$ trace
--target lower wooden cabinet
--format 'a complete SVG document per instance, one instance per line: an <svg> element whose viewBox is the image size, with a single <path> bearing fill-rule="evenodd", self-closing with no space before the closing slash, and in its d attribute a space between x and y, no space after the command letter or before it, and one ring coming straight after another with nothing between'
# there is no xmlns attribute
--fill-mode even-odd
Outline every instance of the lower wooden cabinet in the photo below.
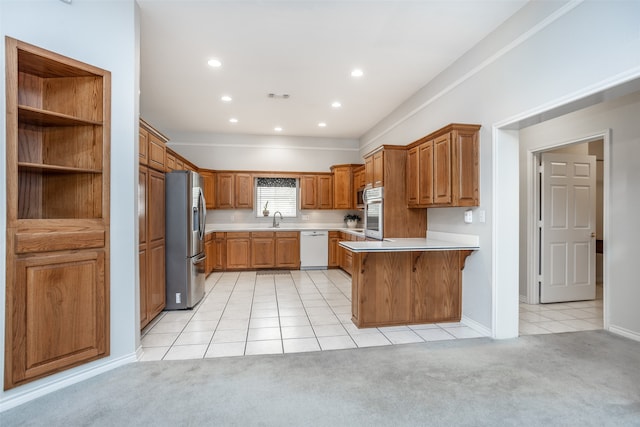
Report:
<svg viewBox="0 0 640 427"><path fill-rule="evenodd" d="M246 269L250 268L251 262L251 240L249 232L235 232L231 233L226 233L226 269Z"/></svg>
<svg viewBox="0 0 640 427"><path fill-rule="evenodd" d="M139 182L139 243L140 297L140 328L142 329L164 309L166 300L165 279L165 180L164 173L140 165Z"/></svg>
<svg viewBox="0 0 640 427"><path fill-rule="evenodd" d="M461 319L462 277L461 273L467 256L471 254L470 250L448 251L400 252L366 252L353 254L352 296L352 321L359 327L375 327L422 323L456 322Z"/></svg>
<svg viewBox="0 0 640 427"><path fill-rule="evenodd" d="M231 270L262 269L278 268L299 269L300 265L300 253L299 232L295 231L261 232L215 232L215 237L212 241L213 247L214 264L213 268L218 271Z"/></svg>
<svg viewBox="0 0 640 427"><path fill-rule="evenodd" d="M276 232L275 247L275 267L279 268L300 269L300 245L299 232Z"/></svg>
<svg viewBox="0 0 640 427"><path fill-rule="evenodd" d="M340 232L336 231L329 231L328 264L328 268L335 268L340 266L341 253L342 249L338 243L340 240Z"/></svg>
<svg viewBox="0 0 640 427"><path fill-rule="evenodd" d="M15 285L7 296L12 304L12 309L7 317L7 323L14 336L19 338L7 350L5 378L5 389L9 385L13 386L78 365L107 355L109 351L109 293L104 250L80 250L66 252L44 253L32 256L17 257L15 265Z"/></svg>
<svg viewBox="0 0 640 427"><path fill-rule="evenodd" d="M208 275L215 269L216 257L215 248L216 250L215 239L215 233L208 233L205 237L205 253L206 257L205 262L205 274Z"/></svg>
<svg viewBox="0 0 640 427"><path fill-rule="evenodd" d="M251 232L251 268L273 268L276 262L275 259L276 258L275 253L276 246L274 232Z"/></svg>

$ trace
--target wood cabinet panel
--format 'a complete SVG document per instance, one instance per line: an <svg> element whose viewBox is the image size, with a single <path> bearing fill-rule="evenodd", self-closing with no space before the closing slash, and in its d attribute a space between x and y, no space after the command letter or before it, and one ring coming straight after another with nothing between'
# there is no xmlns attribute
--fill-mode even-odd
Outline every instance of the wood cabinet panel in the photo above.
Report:
<svg viewBox="0 0 640 427"><path fill-rule="evenodd" d="M460 129L452 133L453 155L453 163L455 172L453 175L453 186L457 206L479 206L479 151L478 130L472 130Z"/></svg>
<svg viewBox="0 0 640 427"><path fill-rule="evenodd" d="M216 201L216 208L223 209L231 209L235 207L235 179L233 173L216 173L216 189L215 193Z"/></svg>
<svg viewBox="0 0 640 427"><path fill-rule="evenodd" d="M368 155L365 159L365 186L368 187L373 187L374 178L373 161L373 157Z"/></svg>
<svg viewBox="0 0 640 427"><path fill-rule="evenodd" d="M148 255L146 250L147 246L145 243L144 245L140 245L139 252L140 297L140 304L139 308L140 312L140 329L144 328L148 324L150 320L148 314L147 300L146 296L148 292L147 287L148 280L147 279L147 272L148 268L147 259Z"/></svg>
<svg viewBox="0 0 640 427"><path fill-rule="evenodd" d="M164 173L153 170L149 170L149 177L147 190L148 192L148 207L149 211L147 217L148 223L147 228L148 238L150 242L164 240L165 234L165 177Z"/></svg>
<svg viewBox="0 0 640 427"><path fill-rule="evenodd" d="M214 233L209 233L205 235L205 253L206 257L205 262L205 274L208 275L214 270L216 257L215 250L215 242Z"/></svg>
<svg viewBox="0 0 640 427"><path fill-rule="evenodd" d="M317 209L333 209L333 177L330 175L318 175L317 180Z"/></svg>
<svg viewBox="0 0 640 427"><path fill-rule="evenodd" d="M354 263L358 268L354 270L353 279L358 287L356 300L360 306L357 315L359 326L364 326L378 324L405 324L410 321L411 309L411 270L409 253L391 252L381 253L354 253L356 259Z"/></svg>
<svg viewBox="0 0 640 427"><path fill-rule="evenodd" d="M333 209L353 209L353 195L352 172L351 166L332 166L333 180Z"/></svg>
<svg viewBox="0 0 640 427"><path fill-rule="evenodd" d="M300 269L300 247L299 232L276 232L275 263L275 267L280 268Z"/></svg>
<svg viewBox="0 0 640 427"><path fill-rule="evenodd" d="M256 232L251 234L251 268L271 268L275 266L275 250L276 246L274 232Z"/></svg>
<svg viewBox="0 0 640 427"><path fill-rule="evenodd" d="M4 385L16 385L107 355L109 348L109 314L108 283L105 277L105 252L101 249L63 253L47 253L18 259L15 266L17 287L10 294L15 305L9 324L14 328L14 334L24 338L15 342L7 351L11 358L7 361L10 368Z"/></svg>
<svg viewBox="0 0 640 427"><path fill-rule="evenodd" d="M429 205L434 203L434 195L433 191L434 187L433 181L434 173L434 158L433 151L434 141L429 141L418 146L418 166L419 170L418 177L418 198L417 203L420 205Z"/></svg>
<svg viewBox="0 0 640 427"><path fill-rule="evenodd" d="M225 233L215 233L215 239L214 237L215 247L214 270L220 271L226 269L226 242Z"/></svg>
<svg viewBox="0 0 640 427"><path fill-rule="evenodd" d="M166 166L166 151L165 144L162 140L152 133L149 133L148 158L148 167L158 170L164 171Z"/></svg>
<svg viewBox="0 0 640 427"><path fill-rule="evenodd" d="M176 170L176 159L174 155L168 151L167 150L166 159L166 171L169 172L175 170Z"/></svg>
<svg viewBox="0 0 640 427"><path fill-rule="evenodd" d="M166 301L165 274L165 240L161 239L149 243L148 250L148 265L147 276L148 280L147 291L147 304L148 316L151 321L154 318L164 309Z"/></svg>
<svg viewBox="0 0 640 427"><path fill-rule="evenodd" d="M384 151L379 151L373 154L373 187L380 187L384 186L384 173L385 169L384 160Z"/></svg>
<svg viewBox="0 0 640 427"><path fill-rule="evenodd" d="M210 171L201 171L199 172L203 179L204 185L204 195L207 209L214 209L216 201L215 200L215 173Z"/></svg>
<svg viewBox="0 0 640 427"><path fill-rule="evenodd" d="M407 202L409 206L414 206L418 204L419 180L419 166L418 147L415 147L407 151L407 172L406 176L407 180L406 182Z"/></svg>
<svg viewBox="0 0 640 427"><path fill-rule="evenodd" d="M300 178L300 203L301 209L317 209L317 175L302 175Z"/></svg>
<svg viewBox="0 0 640 427"><path fill-rule="evenodd" d="M433 198L435 204L450 204L452 201L452 195L451 150L451 142L450 133L437 138L433 142Z"/></svg>
<svg viewBox="0 0 640 427"><path fill-rule="evenodd" d="M143 165L148 165L148 146L149 142L148 133L145 129L139 127L139 163Z"/></svg>
<svg viewBox="0 0 640 427"><path fill-rule="evenodd" d="M338 243L340 240L340 232L331 231L329 232L328 263L328 267L333 268L340 266L341 248Z"/></svg>
<svg viewBox="0 0 640 427"><path fill-rule="evenodd" d="M435 252L412 252L413 262L413 272L411 280L413 304L412 322L430 322L459 321L461 316L461 277L459 255L460 251L439 251Z"/></svg>
<svg viewBox="0 0 640 427"><path fill-rule="evenodd" d="M251 241L249 233L227 233L226 238L226 269L248 269L251 264Z"/></svg>
<svg viewBox="0 0 640 427"><path fill-rule="evenodd" d="M243 173L235 173L235 207L239 209L252 209L253 207L254 192L253 189L253 177L251 174Z"/></svg>

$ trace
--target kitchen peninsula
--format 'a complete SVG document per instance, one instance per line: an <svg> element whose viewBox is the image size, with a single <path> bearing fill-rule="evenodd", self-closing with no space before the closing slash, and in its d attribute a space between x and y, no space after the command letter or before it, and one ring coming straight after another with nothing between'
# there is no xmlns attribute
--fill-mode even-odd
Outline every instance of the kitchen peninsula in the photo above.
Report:
<svg viewBox="0 0 640 427"><path fill-rule="evenodd" d="M467 257L475 250L479 249L478 236L429 231L426 238L386 239L382 241L351 242L343 241L338 244L353 253L352 296L352 320L357 327L376 327L424 323L449 322L459 321L461 317L462 283L462 271Z"/></svg>

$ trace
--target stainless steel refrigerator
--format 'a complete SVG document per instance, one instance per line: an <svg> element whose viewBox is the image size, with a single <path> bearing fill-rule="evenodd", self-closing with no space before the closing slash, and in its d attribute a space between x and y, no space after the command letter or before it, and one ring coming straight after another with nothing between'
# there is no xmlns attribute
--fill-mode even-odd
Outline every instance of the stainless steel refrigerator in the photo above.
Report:
<svg viewBox="0 0 640 427"><path fill-rule="evenodd" d="M205 268L205 261L204 240L206 217L206 206L203 191L203 180L197 173L190 171L174 171L166 174L165 188L166 192L166 304L166 310L187 309L194 307L204 296Z"/></svg>

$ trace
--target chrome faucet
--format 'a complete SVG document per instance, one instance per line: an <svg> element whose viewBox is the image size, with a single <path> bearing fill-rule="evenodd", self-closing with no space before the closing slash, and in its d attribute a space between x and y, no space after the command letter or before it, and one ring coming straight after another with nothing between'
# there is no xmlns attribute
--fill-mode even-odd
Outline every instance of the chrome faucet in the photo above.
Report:
<svg viewBox="0 0 640 427"><path fill-rule="evenodd" d="M282 222L283 217L280 211L275 211L273 217L273 227L276 228L280 226L280 223L278 222L276 222L276 215L278 214L280 215L280 219Z"/></svg>

